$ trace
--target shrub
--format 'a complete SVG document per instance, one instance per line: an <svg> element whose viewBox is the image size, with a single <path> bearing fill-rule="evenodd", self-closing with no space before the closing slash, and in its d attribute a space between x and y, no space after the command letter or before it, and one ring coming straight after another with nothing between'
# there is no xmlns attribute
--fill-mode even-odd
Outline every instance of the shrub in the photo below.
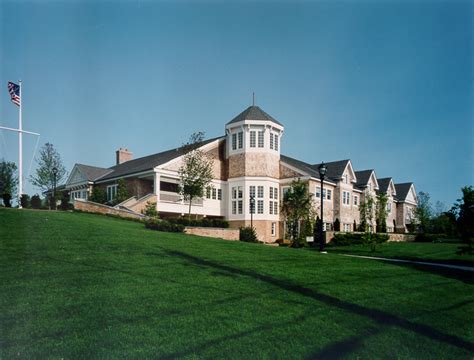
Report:
<svg viewBox="0 0 474 360"><path fill-rule="evenodd" d="M156 207L156 202L147 202L147 203L144 210L142 210L142 214L152 218L158 218L158 213Z"/></svg>
<svg viewBox="0 0 474 360"><path fill-rule="evenodd" d="M366 244L367 240L364 233L336 233L333 238L330 244L333 245L343 246L347 245L351 245ZM381 234L371 233L371 242L372 240L376 243L382 243L388 241L389 235L385 234Z"/></svg>
<svg viewBox="0 0 474 360"><path fill-rule="evenodd" d="M104 204L107 202L107 198L105 189L95 186L92 190L91 196L90 196L89 200L92 202L101 203L99 204Z"/></svg>
<svg viewBox="0 0 474 360"><path fill-rule="evenodd" d="M10 208L11 206L11 201L12 197L9 193L5 193L2 195L3 199L3 200L5 207Z"/></svg>
<svg viewBox="0 0 474 360"><path fill-rule="evenodd" d="M415 238L415 242L434 242L442 240L447 238L447 235L445 234L436 234L418 233Z"/></svg>
<svg viewBox="0 0 474 360"><path fill-rule="evenodd" d="M40 196L37 194L36 194L32 196L31 199L30 203L32 208L35 209L40 209L42 206L42 202Z"/></svg>
<svg viewBox="0 0 474 360"><path fill-rule="evenodd" d="M20 199L20 203L23 208L30 208L30 199L29 195L25 194L22 194Z"/></svg>
<svg viewBox="0 0 474 360"><path fill-rule="evenodd" d="M239 236L239 240L245 242L250 242L254 243L258 242L257 234L256 233L255 228L249 227L241 227L240 230Z"/></svg>
<svg viewBox="0 0 474 360"><path fill-rule="evenodd" d="M162 219L152 218L153 219L148 219L144 221L146 229L147 228L153 230L168 232L184 232L184 226L180 224L174 224Z"/></svg>
<svg viewBox="0 0 474 360"><path fill-rule="evenodd" d="M190 219L186 217L181 217L179 218L173 218L167 219L170 223L179 224L185 226L208 227L228 228L229 224L227 220L221 219L213 219L205 218L197 220L198 219Z"/></svg>

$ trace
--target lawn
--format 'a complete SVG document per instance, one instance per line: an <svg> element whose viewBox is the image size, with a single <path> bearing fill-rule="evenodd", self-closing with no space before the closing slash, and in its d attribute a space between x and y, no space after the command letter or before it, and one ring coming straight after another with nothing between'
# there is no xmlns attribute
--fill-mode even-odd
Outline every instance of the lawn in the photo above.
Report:
<svg viewBox="0 0 474 360"><path fill-rule="evenodd" d="M371 358L410 359L472 359L474 352L474 305L473 278L456 272L444 273L432 267L416 267L287 248L279 248L147 230L138 223L89 214L0 209L0 359L61 358L218 358L232 359L251 358L331 358L364 359Z"/></svg>
<svg viewBox="0 0 474 360"><path fill-rule="evenodd" d="M398 242L390 242L378 244L375 251L372 252L369 245L332 246L327 247L333 253L359 255L401 259L417 261L431 262L467 266L474 266L474 255L470 255L465 252L459 251L467 246L459 242L451 242L434 243Z"/></svg>

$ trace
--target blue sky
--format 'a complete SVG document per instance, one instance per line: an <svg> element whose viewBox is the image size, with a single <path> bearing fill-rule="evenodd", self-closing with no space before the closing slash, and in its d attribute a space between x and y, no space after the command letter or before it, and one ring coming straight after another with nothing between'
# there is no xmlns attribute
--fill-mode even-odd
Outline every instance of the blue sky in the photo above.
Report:
<svg viewBox="0 0 474 360"><path fill-rule="evenodd" d="M312 163L350 158L357 170L375 168L378 177L392 176L396 182L415 181L416 189L430 192L433 202L440 200L450 207L460 193L460 187L473 183L473 6L471 1L403 1L208 2L92 2L78 1L30 2L0 1L0 82L4 88L0 100L0 125L17 126L17 108L10 102L6 87L7 81L23 80L23 117L25 129L41 133L40 145L50 141L58 148L69 171L75 162L107 167L114 164L115 149L122 146L129 148L138 157L180 146L193 131L205 131L208 138L224 134L224 124L251 104L252 92L256 93L256 103L286 126L281 153ZM17 136L3 131L0 137L0 158L17 161ZM27 137L25 141L25 173L29 166L35 143L35 138ZM31 194L37 191L29 183L25 189Z"/></svg>

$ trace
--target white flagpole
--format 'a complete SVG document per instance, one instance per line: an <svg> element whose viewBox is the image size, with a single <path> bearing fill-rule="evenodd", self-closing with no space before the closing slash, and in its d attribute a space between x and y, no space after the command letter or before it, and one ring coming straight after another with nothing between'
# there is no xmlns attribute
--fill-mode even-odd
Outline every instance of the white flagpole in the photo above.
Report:
<svg viewBox="0 0 474 360"><path fill-rule="evenodd" d="M20 209L22 208L21 203L21 196L23 193L23 182L22 175L23 177L22 168L22 135L23 137L22 128L22 101L23 103L22 94L22 82L23 81L19 80L19 95L20 99L19 114L19 172L18 185L19 183L18 190L18 206Z"/></svg>

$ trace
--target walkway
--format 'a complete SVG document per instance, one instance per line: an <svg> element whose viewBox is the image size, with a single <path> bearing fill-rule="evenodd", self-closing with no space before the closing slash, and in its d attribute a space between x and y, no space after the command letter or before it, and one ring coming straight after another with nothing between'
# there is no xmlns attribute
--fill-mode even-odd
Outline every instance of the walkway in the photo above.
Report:
<svg viewBox="0 0 474 360"><path fill-rule="evenodd" d="M380 260L392 262L408 263L413 264L427 265L431 266L448 268L453 269L467 271L474 272L474 267L464 266L453 265L437 263L429 262L416 261L396 259L376 257L358 255L340 254L343 256L353 257L360 258L376 260Z"/></svg>

